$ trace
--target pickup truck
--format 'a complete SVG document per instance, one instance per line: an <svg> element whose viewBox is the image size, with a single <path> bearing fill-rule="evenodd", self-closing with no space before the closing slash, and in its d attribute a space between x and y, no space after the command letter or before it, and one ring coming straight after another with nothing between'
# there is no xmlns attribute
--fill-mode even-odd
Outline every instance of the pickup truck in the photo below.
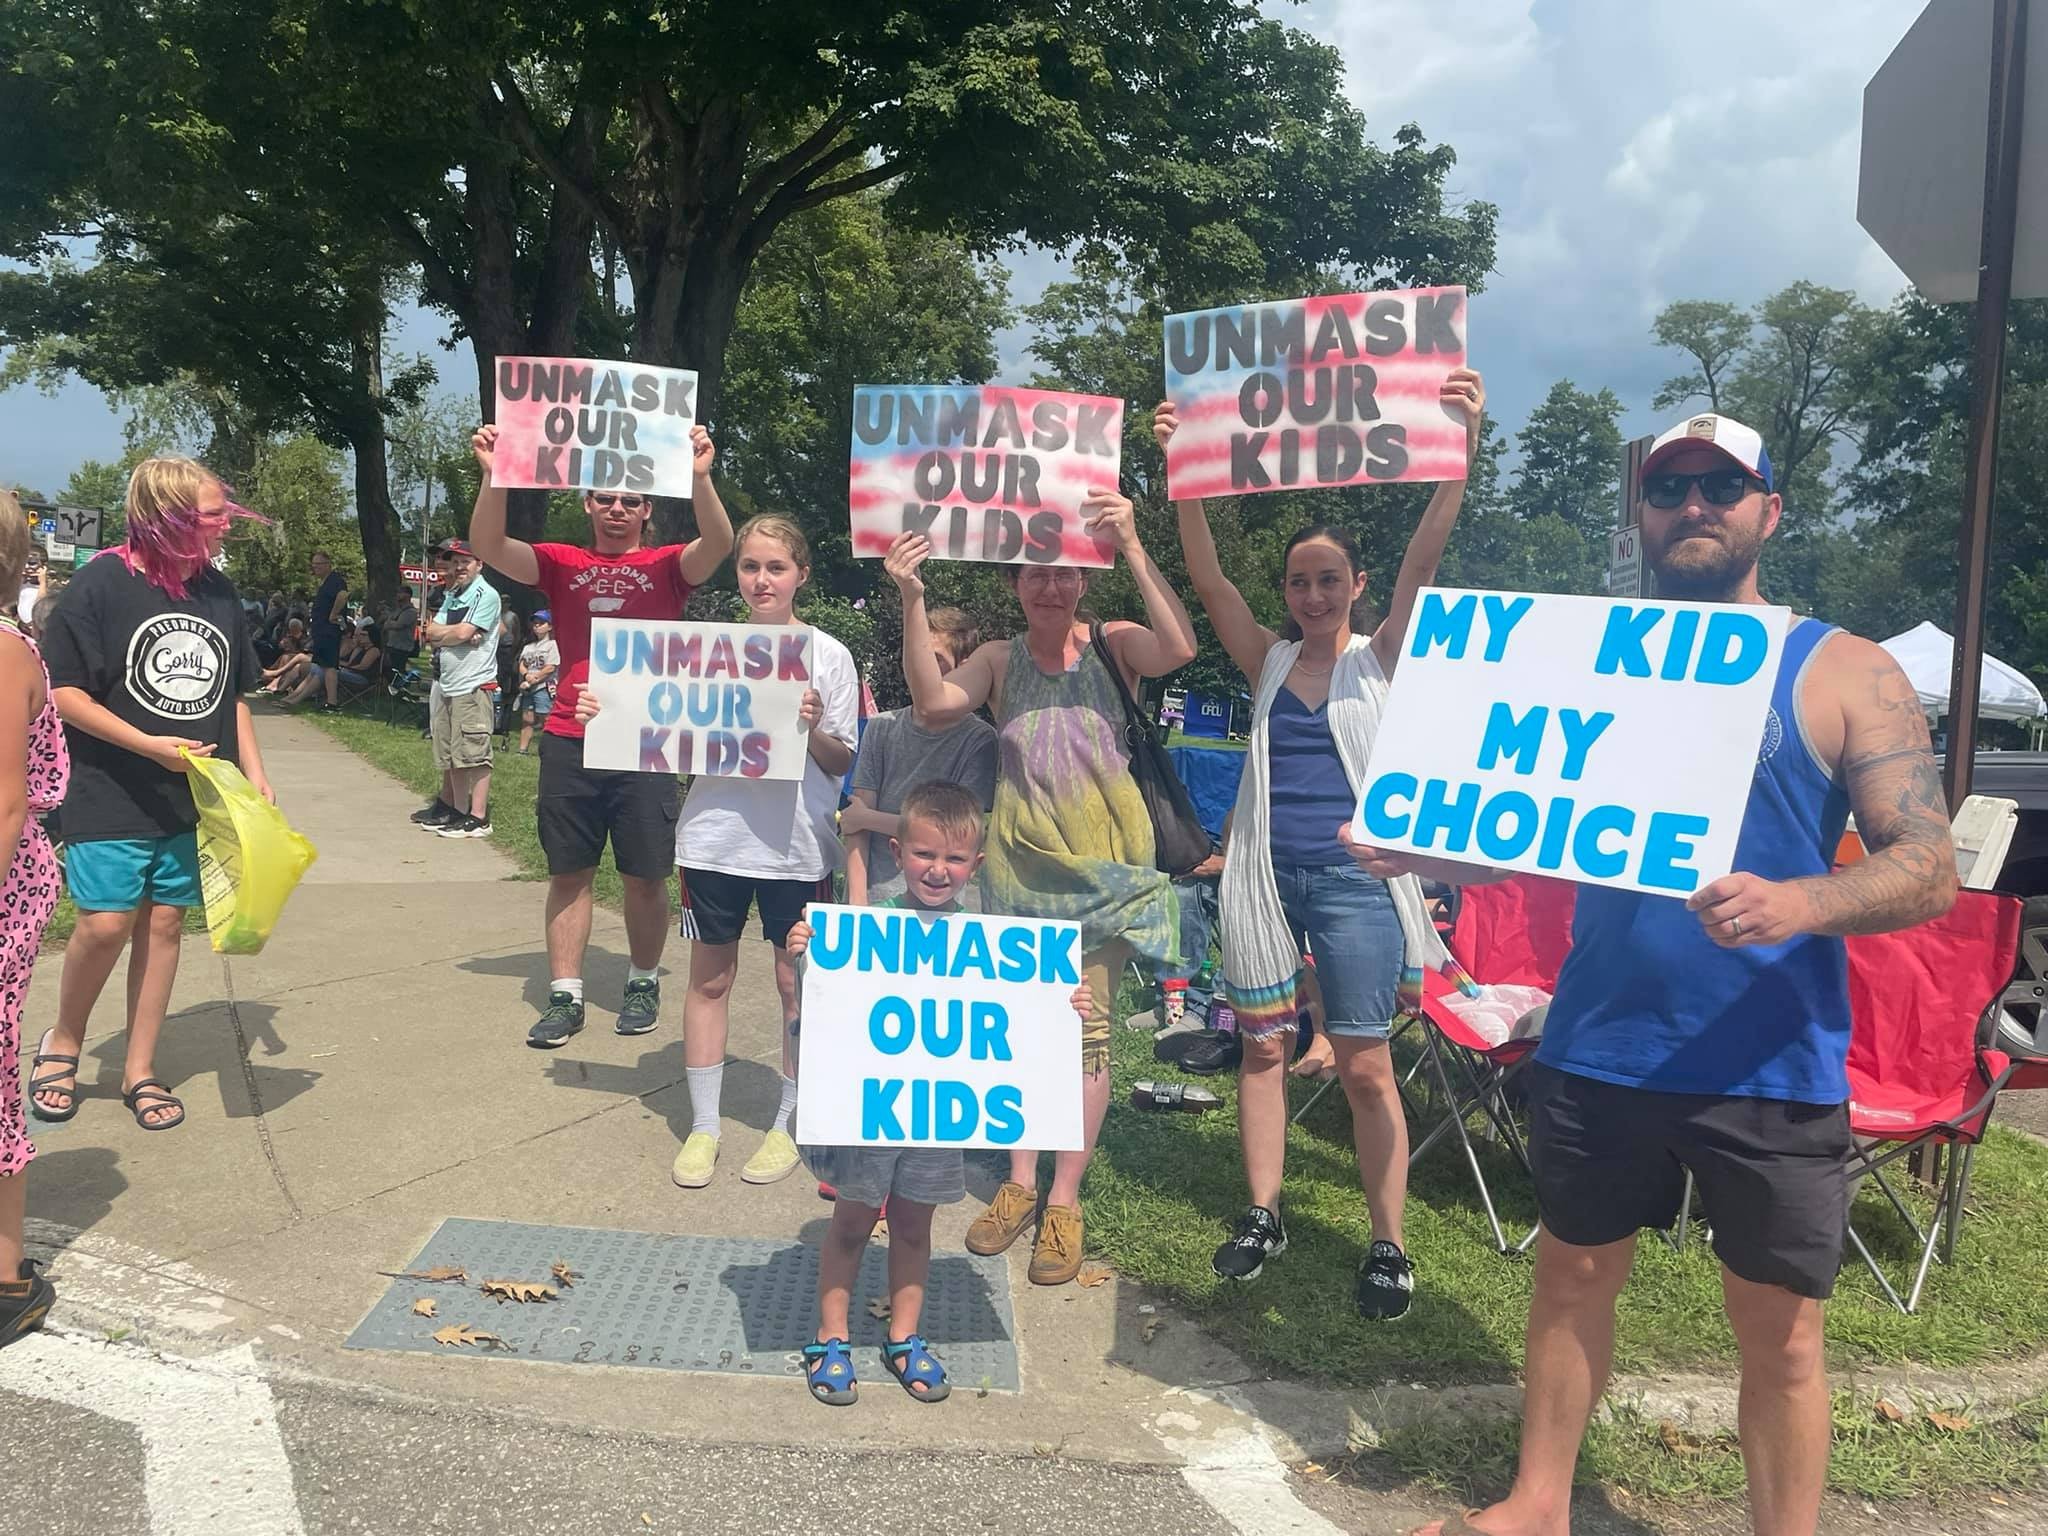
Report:
<svg viewBox="0 0 2048 1536"><path fill-rule="evenodd" d="M2048 752L1979 752L1974 763L1972 793L2014 800L2018 809L2013 839L1996 886L2025 898L2019 968L2002 1004L1999 1031L2003 1048L2048 1056L2048 1028L2044 1028L2043 1006L2048 1000Z"/></svg>

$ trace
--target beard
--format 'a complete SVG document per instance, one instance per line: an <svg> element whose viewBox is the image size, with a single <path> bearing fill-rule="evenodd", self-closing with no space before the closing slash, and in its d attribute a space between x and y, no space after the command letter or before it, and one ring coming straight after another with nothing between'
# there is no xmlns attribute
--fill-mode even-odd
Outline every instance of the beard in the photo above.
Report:
<svg viewBox="0 0 2048 1536"><path fill-rule="evenodd" d="M1724 522L1717 531L1674 536L1662 547L1649 553L1660 596L1691 601L1725 601L1740 589L1757 566L1764 540L1761 528L1740 527Z"/></svg>

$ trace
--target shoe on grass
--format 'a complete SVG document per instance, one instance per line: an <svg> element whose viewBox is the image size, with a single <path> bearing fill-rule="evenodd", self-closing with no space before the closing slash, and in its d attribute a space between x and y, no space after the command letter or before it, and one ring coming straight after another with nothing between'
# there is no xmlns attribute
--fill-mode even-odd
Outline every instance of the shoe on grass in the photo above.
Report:
<svg viewBox="0 0 2048 1536"><path fill-rule="evenodd" d="M1038 1198L1035 1189L1006 1181L1002 1184L990 1205L970 1226L965 1241L968 1251L989 1257L1004 1252L1030 1227L1037 1212Z"/></svg>
<svg viewBox="0 0 2048 1536"><path fill-rule="evenodd" d="M1287 1238L1277 1213L1264 1207L1253 1205L1239 1218L1231 1238L1218 1248L1212 1260L1212 1268L1221 1279L1247 1281L1257 1278L1266 1260L1286 1252Z"/></svg>
<svg viewBox="0 0 2048 1536"><path fill-rule="evenodd" d="M1084 1226L1078 1207L1047 1204L1043 1212L1031 1261L1027 1273L1030 1283L1048 1286L1068 1283L1076 1277L1082 1265Z"/></svg>
<svg viewBox="0 0 2048 1536"><path fill-rule="evenodd" d="M583 1003L567 991L554 991L549 994L549 1004L528 1034L528 1044L536 1048L551 1049L559 1047L584 1028L585 1012Z"/></svg>
<svg viewBox="0 0 2048 1536"><path fill-rule="evenodd" d="M446 838L487 838L493 833L492 825L488 819L466 814L462 814L435 828L437 835Z"/></svg>
<svg viewBox="0 0 2048 1536"><path fill-rule="evenodd" d="M1414 1290L1414 1267L1398 1244L1386 1240L1376 1240L1371 1245L1367 1259L1357 1275L1356 1304L1362 1318L1372 1321L1390 1321L1401 1317L1409 1310Z"/></svg>
<svg viewBox="0 0 2048 1536"><path fill-rule="evenodd" d="M674 1161L671 1175L678 1186L686 1188L703 1188L711 1182L719 1151L719 1138L705 1132L693 1132L686 1138Z"/></svg>
<svg viewBox="0 0 2048 1536"><path fill-rule="evenodd" d="M625 986L623 999L615 1021L615 1032L622 1036L633 1036L650 1032L657 1026L660 1000L659 982L656 978L628 980Z"/></svg>
<svg viewBox="0 0 2048 1536"><path fill-rule="evenodd" d="M771 1129L758 1149L744 1166L741 1175L743 1181L752 1184L769 1184L778 1182L794 1171L799 1161L798 1149L790 1135L778 1129Z"/></svg>
<svg viewBox="0 0 2048 1536"><path fill-rule="evenodd" d="M41 1329L55 1298L54 1287L38 1273L35 1261L22 1259L16 1283L0 1287L0 1348Z"/></svg>

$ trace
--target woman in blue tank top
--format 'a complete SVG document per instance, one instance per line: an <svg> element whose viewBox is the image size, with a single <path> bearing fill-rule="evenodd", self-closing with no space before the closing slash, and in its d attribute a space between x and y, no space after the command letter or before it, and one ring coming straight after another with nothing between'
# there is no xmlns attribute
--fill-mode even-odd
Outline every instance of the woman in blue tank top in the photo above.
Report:
<svg viewBox="0 0 2048 1536"><path fill-rule="evenodd" d="M1279 1213L1287 1117L1286 1080L1304 946L1313 959L1341 1081L1348 1099L1373 1238L1358 1280L1357 1305L1368 1319L1398 1318L1411 1304L1414 1272L1401 1244L1408 1155L1404 1115L1387 1044L1406 966L1439 961L1442 953L1413 878L1384 882L1358 870L1336 839L1352 815L1397 653L1418 589L1432 580L1462 502L1465 480L1441 483L1411 539L1381 624L1368 631L1358 610L1368 585L1354 541L1343 529L1317 526L1299 531L1285 546L1282 581L1290 621L1280 636L1262 626L1223 571L1200 500L1175 503L1188 571L1216 632L1255 692L1253 729L1225 855L1220 895L1224 980L1244 1044L1238 1112L1251 1204L1212 1262L1222 1278L1250 1280L1287 1245ZM1442 387L1442 404L1467 427L1467 455L1477 441L1485 393L1478 373L1459 368ZM1179 423L1170 401L1155 413L1155 431L1163 448Z"/></svg>

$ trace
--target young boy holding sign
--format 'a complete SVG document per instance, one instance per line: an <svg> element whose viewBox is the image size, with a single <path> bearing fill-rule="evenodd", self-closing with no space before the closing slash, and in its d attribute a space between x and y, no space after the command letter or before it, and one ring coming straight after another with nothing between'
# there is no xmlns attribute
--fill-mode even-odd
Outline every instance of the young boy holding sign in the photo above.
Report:
<svg viewBox="0 0 2048 1536"><path fill-rule="evenodd" d="M820 1250L817 1340L803 1349L810 1391L821 1403L849 1406L858 1396L849 1345L851 1293L867 1241L886 1202L889 1218L889 1328L883 1363L915 1399L937 1403L951 1392L943 1367L917 1329L930 1269L932 1220L936 1205L964 1199L964 1160L959 1148L875 1146L822 1149L812 1154L819 1176L836 1184L838 1193L830 1226ZM873 904L932 917L961 911L961 899L983 862L984 814L976 795L956 784L934 781L915 786L904 797L892 851L905 883L904 893ZM794 961L804 957L814 933L809 922L799 920L789 931L785 948ZM1083 1020L1090 1010L1091 991L1084 978L1072 998Z"/></svg>

